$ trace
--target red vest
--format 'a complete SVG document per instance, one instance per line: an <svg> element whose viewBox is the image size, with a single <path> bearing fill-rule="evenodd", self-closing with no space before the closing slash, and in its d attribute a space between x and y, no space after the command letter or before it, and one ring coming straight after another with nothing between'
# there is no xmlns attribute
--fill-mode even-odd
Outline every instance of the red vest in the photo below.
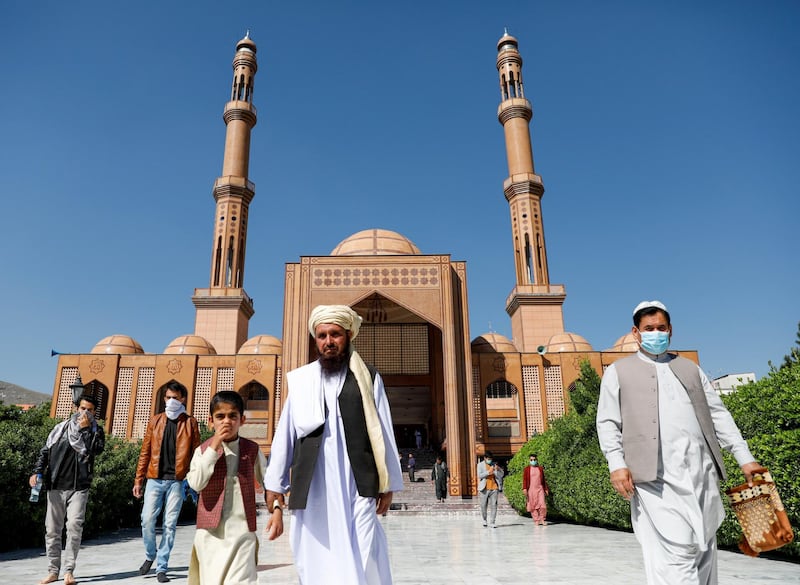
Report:
<svg viewBox="0 0 800 585"><path fill-rule="evenodd" d="M197 528L208 529L214 529L218 527L221 519L227 475L227 467L226 460L223 454L216 463L213 474L205 488L200 491L197 512ZM255 442L239 437L239 456L238 477L249 529L252 533L256 531L256 508L254 468L259 448ZM208 448L211 438L200 446L202 453ZM221 446L217 453L222 454Z"/></svg>

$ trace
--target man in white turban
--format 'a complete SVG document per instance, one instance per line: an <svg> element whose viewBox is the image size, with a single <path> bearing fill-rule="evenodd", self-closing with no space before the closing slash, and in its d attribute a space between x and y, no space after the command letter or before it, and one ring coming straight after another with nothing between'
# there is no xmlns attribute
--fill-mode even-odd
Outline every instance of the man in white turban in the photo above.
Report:
<svg viewBox="0 0 800 585"><path fill-rule="evenodd" d="M364 362L350 344L359 332L362 319L350 307L343 305L322 305L312 311L308 322L309 332L314 338L320 359L286 374L288 394L272 444L270 460L265 476L268 509L273 510L284 504L284 495L290 492L289 507L292 511L291 544L301 584L384 585L392 583L387 543L379 518L389 509L393 492L402 490L402 479L388 401L381 376ZM269 540L279 537L284 527L279 519L268 524Z"/></svg>

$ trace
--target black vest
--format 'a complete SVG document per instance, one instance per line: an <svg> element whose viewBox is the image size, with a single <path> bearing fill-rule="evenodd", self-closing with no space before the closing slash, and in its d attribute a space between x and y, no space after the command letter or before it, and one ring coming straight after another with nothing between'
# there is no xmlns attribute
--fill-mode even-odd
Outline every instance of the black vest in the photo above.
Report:
<svg viewBox="0 0 800 585"><path fill-rule="evenodd" d="M338 399L338 403L344 428L345 442L350 463L356 481L358 492L362 497L378 497L379 478L374 456L368 434L360 389L352 371L348 368L344 384ZM309 490L326 422L306 436L296 440L294 447L290 481L291 492L288 505L289 509L305 509ZM376 371L373 367L368 365L370 376L374 380ZM326 403L326 419L328 412L328 408Z"/></svg>

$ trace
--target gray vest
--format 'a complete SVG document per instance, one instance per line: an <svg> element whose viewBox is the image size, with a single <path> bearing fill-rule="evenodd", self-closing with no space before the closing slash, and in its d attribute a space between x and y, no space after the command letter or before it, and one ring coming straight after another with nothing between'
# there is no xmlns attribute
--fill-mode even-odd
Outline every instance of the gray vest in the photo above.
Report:
<svg viewBox="0 0 800 585"><path fill-rule="evenodd" d="M622 423L622 441L625 461L636 483L656 480L659 457L658 386L655 365L646 362L636 354L614 362L618 376L620 388L620 404ZM670 354L673 358L669 363L670 368L686 390L706 442L711 453L719 475L724 480L726 476L721 452L714 428L713 422L700 377L697 365L685 358Z"/></svg>
<svg viewBox="0 0 800 585"><path fill-rule="evenodd" d="M338 402L343 424L347 451L359 494L364 497L378 497L379 477L367 429L360 389L353 373L348 369L343 386L338 398ZM295 443L291 468L289 509L305 509L309 490L323 434L325 423L308 435L298 439ZM375 378L376 370L368 365L371 378ZM326 403L326 419L328 412Z"/></svg>

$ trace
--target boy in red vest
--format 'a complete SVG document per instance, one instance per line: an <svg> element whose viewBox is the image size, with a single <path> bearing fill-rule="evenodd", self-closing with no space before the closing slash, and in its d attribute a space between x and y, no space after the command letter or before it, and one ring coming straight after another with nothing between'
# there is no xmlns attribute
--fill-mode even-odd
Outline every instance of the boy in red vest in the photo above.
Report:
<svg viewBox="0 0 800 585"><path fill-rule="evenodd" d="M189 485L198 492L197 527L189 570L189 584L218 584L225 583L257 584L256 492L255 481L262 483L267 461L255 442L239 437L239 428L245 420L243 400L237 392L222 391L213 396L210 406L210 425L214 430L214 435L195 450L187 477ZM272 523L282 522L280 507L273 510Z"/></svg>

